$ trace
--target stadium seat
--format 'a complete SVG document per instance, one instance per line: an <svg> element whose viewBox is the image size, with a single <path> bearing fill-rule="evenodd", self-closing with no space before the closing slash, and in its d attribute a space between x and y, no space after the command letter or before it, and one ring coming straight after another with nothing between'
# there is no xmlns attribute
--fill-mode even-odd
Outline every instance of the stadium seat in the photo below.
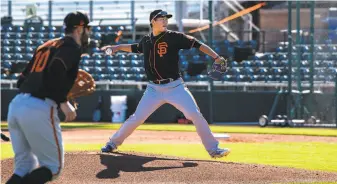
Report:
<svg viewBox="0 0 337 184"><path fill-rule="evenodd" d="M119 64L120 62L120 67L131 67L131 61L129 60L120 60Z"/></svg>
<svg viewBox="0 0 337 184"><path fill-rule="evenodd" d="M232 82L236 81L236 78L232 75L227 75L229 74L223 76L223 81Z"/></svg>
<svg viewBox="0 0 337 184"><path fill-rule="evenodd" d="M210 78L206 75L200 74L201 75L196 75L197 82L198 81L208 81L209 79Z"/></svg>
<svg viewBox="0 0 337 184"><path fill-rule="evenodd" d="M128 67L120 67L120 73L123 74L130 74L131 73L131 69Z"/></svg>
<svg viewBox="0 0 337 184"><path fill-rule="evenodd" d="M114 30L111 26L107 26L106 28L105 26L105 31L104 29L105 33L110 34L108 33L113 33L114 31Z"/></svg>
<svg viewBox="0 0 337 184"><path fill-rule="evenodd" d="M119 67L120 65L119 60L107 60L106 63L106 65L110 67L110 66L113 67L111 66Z"/></svg>
<svg viewBox="0 0 337 184"><path fill-rule="evenodd" d="M264 81L264 78L260 75L252 75L251 77L251 81L256 82L260 81Z"/></svg>
<svg viewBox="0 0 337 184"><path fill-rule="evenodd" d="M48 27L48 31L52 33L52 32L56 32L57 30L58 29L54 26L50 26L52 27Z"/></svg>
<svg viewBox="0 0 337 184"><path fill-rule="evenodd" d="M146 81L147 79L145 74L139 74L135 76L135 80L138 81Z"/></svg>
<svg viewBox="0 0 337 184"><path fill-rule="evenodd" d="M99 32L101 32L101 27L99 26L94 26L92 29L92 30L94 33Z"/></svg>

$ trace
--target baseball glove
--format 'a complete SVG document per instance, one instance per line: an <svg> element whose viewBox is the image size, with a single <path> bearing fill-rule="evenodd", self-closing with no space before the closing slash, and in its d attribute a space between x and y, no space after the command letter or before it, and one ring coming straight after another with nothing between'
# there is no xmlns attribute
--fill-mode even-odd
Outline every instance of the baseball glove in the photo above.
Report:
<svg viewBox="0 0 337 184"><path fill-rule="evenodd" d="M96 87L96 86L95 82L93 78L90 74L83 70L79 69L76 80L75 81L73 86L69 92L67 96L68 101L72 101L73 102L76 109L78 104L75 102L75 98L82 96L86 96L91 94L95 91Z"/></svg>
<svg viewBox="0 0 337 184"><path fill-rule="evenodd" d="M225 59L222 57L220 57L221 61L220 63L216 63L216 62L213 63L211 71L208 73L210 78L214 79L215 80L219 80L222 76L227 70L227 59Z"/></svg>

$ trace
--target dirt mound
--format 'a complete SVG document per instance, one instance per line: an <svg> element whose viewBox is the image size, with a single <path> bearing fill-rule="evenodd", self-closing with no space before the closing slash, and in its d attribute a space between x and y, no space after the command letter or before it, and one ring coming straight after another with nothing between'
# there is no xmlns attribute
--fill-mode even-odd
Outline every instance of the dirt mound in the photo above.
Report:
<svg viewBox="0 0 337 184"><path fill-rule="evenodd" d="M337 173L324 172L271 166L213 161L195 160L137 153L126 153L102 154L95 152L78 152L76 153L66 153L65 158L65 166L58 180L54 181L55 184L82 184L105 183L157 183L222 183L246 183L269 183L292 182L334 181L337 181ZM1 174L2 182L5 182L11 175L13 168L13 159L1 160L1 166L2 170Z"/></svg>

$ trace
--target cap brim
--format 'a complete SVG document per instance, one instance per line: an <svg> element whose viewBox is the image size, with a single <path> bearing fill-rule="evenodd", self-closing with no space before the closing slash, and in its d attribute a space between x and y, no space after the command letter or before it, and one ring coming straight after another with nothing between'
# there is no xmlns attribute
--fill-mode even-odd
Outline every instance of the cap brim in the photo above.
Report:
<svg viewBox="0 0 337 184"><path fill-rule="evenodd" d="M158 15L157 18L160 17L172 18L171 17L173 16L170 14L166 14L168 15Z"/></svg>
<svg viewBox="0 0 337 184"><path fill-rule="evenodd" d="M88 26L99 26L99 21L91 21L93 22L88 22L90 23L86 25Z"/></svg>

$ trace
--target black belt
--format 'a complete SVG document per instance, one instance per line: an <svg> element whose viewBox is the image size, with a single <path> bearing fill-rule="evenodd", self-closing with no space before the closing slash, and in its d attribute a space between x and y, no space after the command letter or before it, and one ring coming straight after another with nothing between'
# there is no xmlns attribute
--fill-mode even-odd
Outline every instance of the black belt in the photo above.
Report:
<svg viewBox="0 0 337 184"><path fill-rule="evenodd" d="M154 81L150 81L153 83L156 84L166 84L174 81L177 79L169 78L167 79L163 79Z"/></svg>

